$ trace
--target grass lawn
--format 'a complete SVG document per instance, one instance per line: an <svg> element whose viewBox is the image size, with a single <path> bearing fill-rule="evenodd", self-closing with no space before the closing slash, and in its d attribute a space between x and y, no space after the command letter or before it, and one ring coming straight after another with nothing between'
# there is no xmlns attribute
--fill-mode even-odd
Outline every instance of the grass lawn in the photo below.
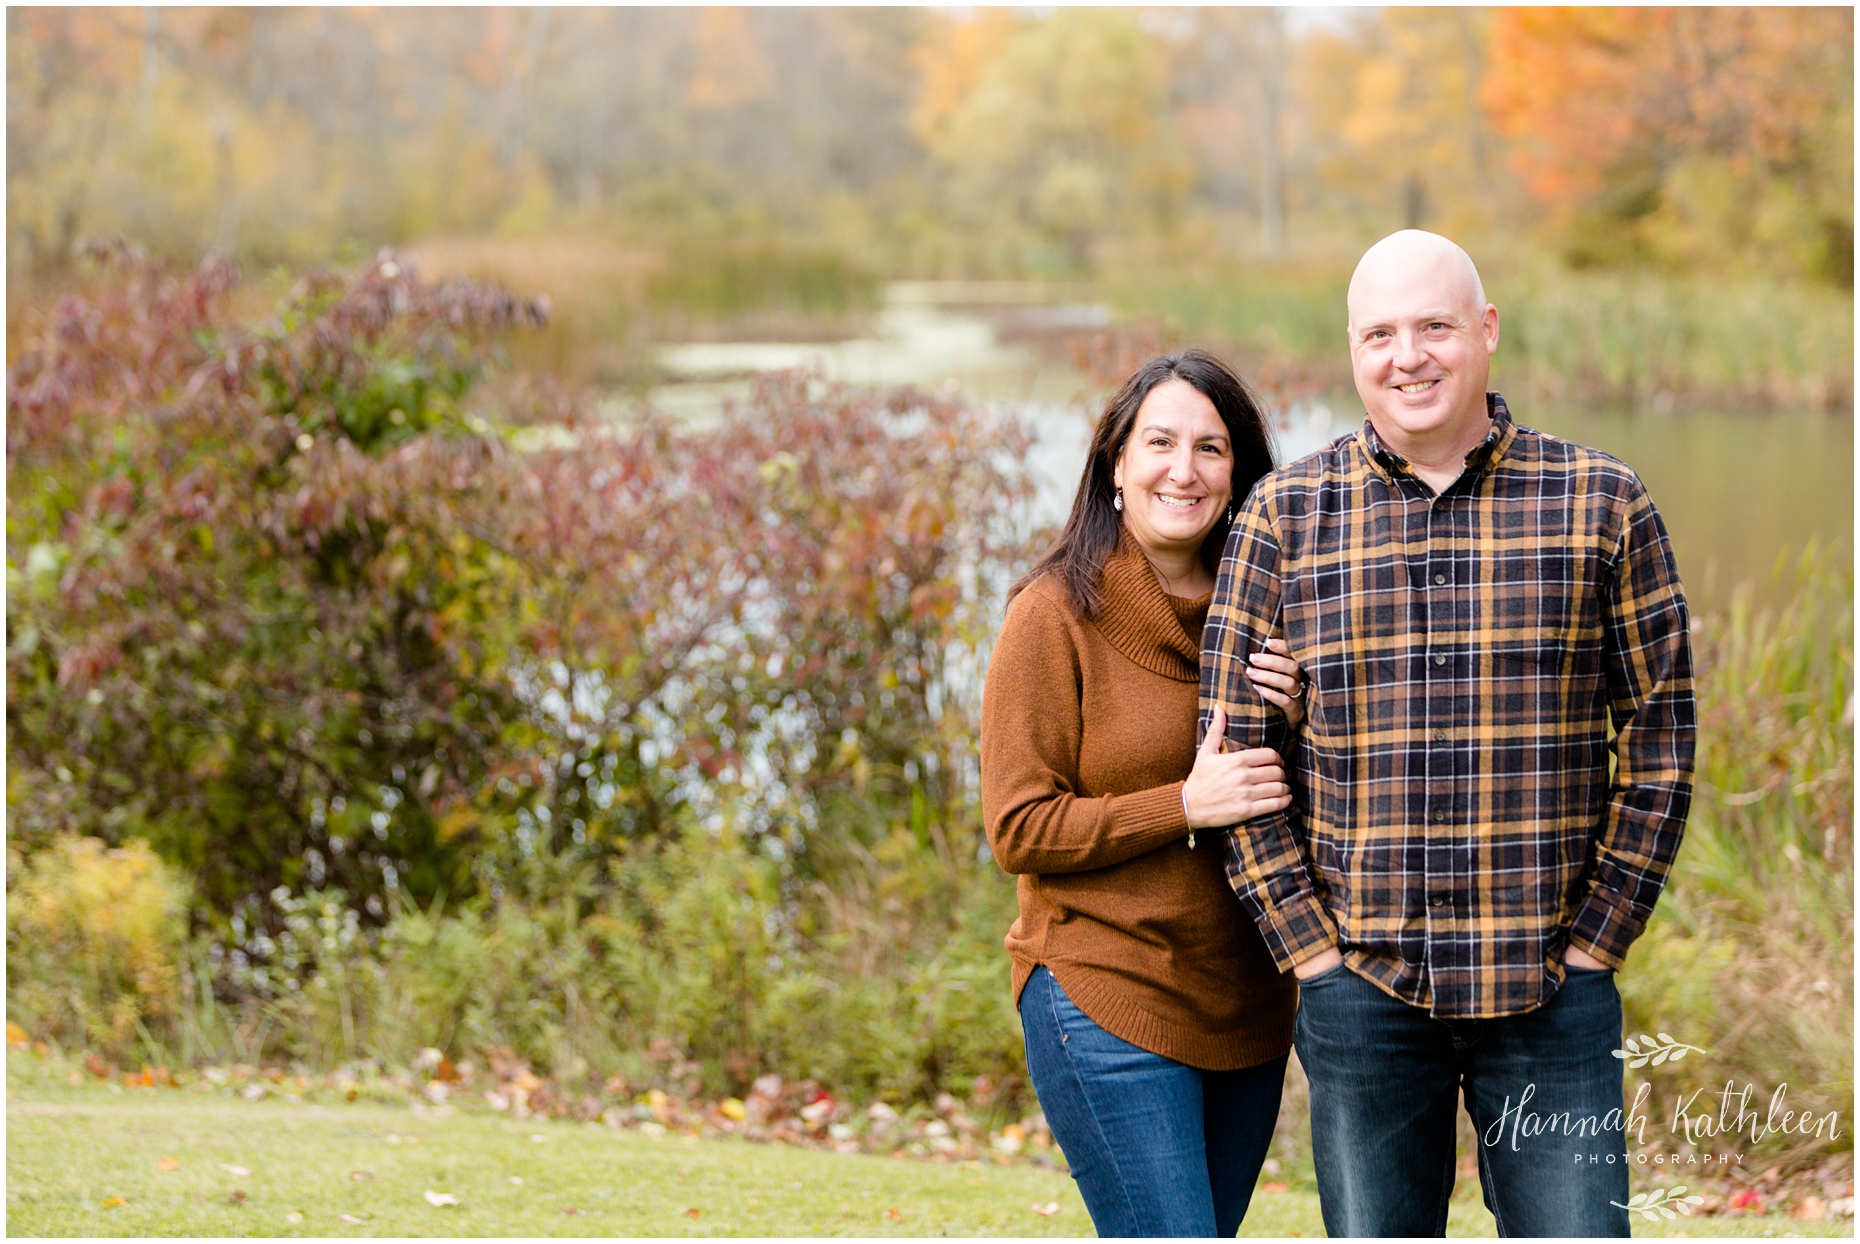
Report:
<svg viewBox="0 0 1860 1244"><path fill-rule="evenodd" d="M1033 1166L970 1162L947 1165L633 1131L437 1108L237 1100L196 1090L131 1090L10 1075L7 1114L7 1227L10 1235L368 1236L397 1235L1089 1236L1091 1223L1069 1177ZM1256 1196L1243 1235L1322 1236L1316 1196L1295 1189ZM1693 1235L1849 1234L1850 1224L1748 1219L1684 1220L1661 1227ZM1453 1235L1489 1234L1491 1221L1468 1188L1454 1199ZM428 1191L457 1198L457 1205L429 1205Z"/></svg>

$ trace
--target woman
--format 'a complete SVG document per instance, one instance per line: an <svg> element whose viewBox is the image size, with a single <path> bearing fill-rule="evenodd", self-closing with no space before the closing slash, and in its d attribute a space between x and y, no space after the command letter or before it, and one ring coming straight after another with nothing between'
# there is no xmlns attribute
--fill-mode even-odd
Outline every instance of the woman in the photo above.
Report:
<svg viewBox="0 0 1860 1244"><path fill-rule="evenodd" d="M1015 589L986 674L981 742L984 813L996 861L1018 877L1019 915L1007 937L1032 1083L1101 1236L1233 1236L1243 1217L1277 1117L1296 995L1228 886L1219 829L1290 803L1279 755L1267 749L1221 754L1225 723L1217 716L1202 748L1195 747L1200 641L1233 508L1273 463L1264 417L1248 388L1214 356L1193 350L1149 361L1122 386L1098 423L1070 518L1052 550ZM1289 656L1262 653L1251 672L1260 693L1298 724L1304 682Z"/></svg>

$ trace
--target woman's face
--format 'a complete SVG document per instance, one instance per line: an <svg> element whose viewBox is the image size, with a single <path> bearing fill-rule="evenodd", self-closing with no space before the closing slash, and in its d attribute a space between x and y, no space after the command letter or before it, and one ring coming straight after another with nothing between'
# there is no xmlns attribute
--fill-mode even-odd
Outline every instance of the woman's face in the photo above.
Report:
<svg viewBox="0 0 1860 1244"><path fill-rule="evenodd" d="M1229 505L1234 452L1225 425L1210 399L1184 380L1171 379L1154 388L1140 406L1131 432L1114 470L1114 482L1124 495L1123 521L1147 553L1196 552Z"/></svg>

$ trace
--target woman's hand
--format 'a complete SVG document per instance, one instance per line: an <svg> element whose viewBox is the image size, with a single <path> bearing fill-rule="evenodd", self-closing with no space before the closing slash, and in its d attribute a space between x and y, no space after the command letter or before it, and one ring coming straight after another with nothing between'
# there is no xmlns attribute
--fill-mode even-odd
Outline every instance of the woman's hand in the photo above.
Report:
<svg viewBox="0 0 1860 1244"><path fill-rule="evenodd" d="M1217 707L1184 789L1183 803L1190 829L1230 826L1266 813L1281 810L1291 804L1291 791L1285 780L1281 755L1269 747L1224 753L1226 721L1225 712Z"/></svg>
<svg viewBox="0 0 1860 1244"><path fill-rule="evenodd" d="M1291 730L1297 730L1305 717L1305 695L1309 684L1297 662L1291 657L1289 647L1283 639L1275 637L1266 641L1265 649L1254 652L1249 659L1248 676L1262 696L1281 710Z"/></svg>

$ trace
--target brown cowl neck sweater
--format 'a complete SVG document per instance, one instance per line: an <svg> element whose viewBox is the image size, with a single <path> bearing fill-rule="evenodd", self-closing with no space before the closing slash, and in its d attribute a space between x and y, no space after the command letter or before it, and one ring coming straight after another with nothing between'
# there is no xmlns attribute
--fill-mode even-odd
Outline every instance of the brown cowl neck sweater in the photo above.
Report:
<svg viewBox="0 0 1860 1244"><path fill-rule="evenodd" d="M1181 791L1194 762L1201 632L1211 600L1170 597L1128 532L1104 568L1100 616L1087 622L1076 618L1056 577L1041 577L1011 602L986 677L981 735L982 792L987 830L997 863L1018 878L1019 916L1007 935L1016 1001L1035 966L1047 965L1069 997L1101 1028L1143 1049L1204 1070L1240 1069L1274 1059L1289 1051L1296 993L1293 979L1281 975L1226 879L1219 832L1206 830L1191 850Z"/></svg>

